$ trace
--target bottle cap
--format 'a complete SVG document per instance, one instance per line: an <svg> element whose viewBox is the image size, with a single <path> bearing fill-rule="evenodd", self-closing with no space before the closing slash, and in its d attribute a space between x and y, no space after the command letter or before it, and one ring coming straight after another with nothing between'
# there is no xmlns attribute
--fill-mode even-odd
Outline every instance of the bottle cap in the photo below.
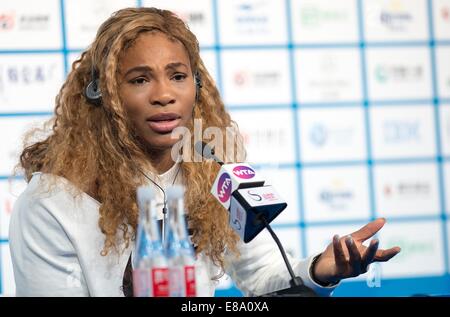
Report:
<svg viewBox="0 0 450 317"><path fill-rule="evenodd" d="M152 200L155 196L153 189L149 186L139 186L136 191L137 197L138 207L141 208L142 208Z"/></svg>

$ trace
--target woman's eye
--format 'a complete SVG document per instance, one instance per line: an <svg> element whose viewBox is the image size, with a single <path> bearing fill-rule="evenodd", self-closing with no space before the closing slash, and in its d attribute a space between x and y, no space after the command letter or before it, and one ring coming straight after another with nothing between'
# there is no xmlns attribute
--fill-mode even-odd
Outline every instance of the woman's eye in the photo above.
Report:
<svg viewBox="0 0 450 317"><path fill-rule="evenodd" d="M180 81L184 80L187 76L184 74L175 74L172 78L176 81Z"/></svg>
<svg viewBox="0 0 450 317"><path fill-rule="evenodd" d="M146 78L140 77L138 78L132 79L130 82L130 83L135 84L145 84L143 83L147 82Z"/></svg>

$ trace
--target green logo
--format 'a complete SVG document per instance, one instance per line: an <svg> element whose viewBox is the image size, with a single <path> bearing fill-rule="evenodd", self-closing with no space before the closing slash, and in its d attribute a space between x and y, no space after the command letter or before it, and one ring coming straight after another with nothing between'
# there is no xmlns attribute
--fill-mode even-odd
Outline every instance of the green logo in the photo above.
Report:
<svg viewBox="0 0 450 317"><path fill-rule="evenodd" d="M337 11L328 9L323 9L313 6L306 6L301 9L300 19L301 25L305 27L317 27L321 24L333 22L340 22L344 21L348 19L348 13L344 11Z"/></svg>

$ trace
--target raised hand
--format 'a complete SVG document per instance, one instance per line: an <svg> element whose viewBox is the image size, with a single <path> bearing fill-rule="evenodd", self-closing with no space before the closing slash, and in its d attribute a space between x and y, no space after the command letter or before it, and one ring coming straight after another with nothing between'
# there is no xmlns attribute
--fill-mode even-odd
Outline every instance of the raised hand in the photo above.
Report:
<svg viewBox="0 0 450 317"><path fill-rule="evenodd" d="M316 281L322 284L336 283L342 279L354 277L367 272L369 265L374 262L384 262L389 260L402 250L398 246L383 250L378 248L379 242L377 239L373 239L367 248L362 243L373 236L383 227L386 222L385 218L379 218L361 228L350 235L339 238L336 234L333 238L333 242L328 245L326 249L320 256L313 269L313 275Z"/></svg>

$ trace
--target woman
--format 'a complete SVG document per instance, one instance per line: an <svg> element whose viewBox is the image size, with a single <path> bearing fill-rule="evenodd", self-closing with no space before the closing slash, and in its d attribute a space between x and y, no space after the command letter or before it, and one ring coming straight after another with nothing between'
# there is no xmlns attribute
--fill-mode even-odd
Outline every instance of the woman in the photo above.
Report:
<svg viewBox="0 0 450 317"><path fill-rule="evenodd" d="M217 90L200 57L198 42L182 21L169 12L152 8L132 8L118 11L101 26L93 43L74 64L57 97L52 131L46 139L27 146L21 154L20 162L29 183L27 189L17 200L10 224L10 244L16 283L17 295L50 296L121 296L130 294L123 287L124 273L130 270L128 263L134 247L138 215L135 192L138 185L149 184L156 188L162 206L165 188L176 183L186 185L185 202L197 256L196 264L198 296L213 296L217 278L225 271L230 275L246 295L259 295L288 287L289 275L274 244L266 242L262 236L247 244L242 244L228 225L228 214L208 192L219 168L212 162L194 162L183 155L183 161L174 161L171 152L178 140L170 136L176 127L185 127L192 131L194 118L201 121L203 127L217 127L223 131L232 124ZM399 252L399 248L378 251L376 240L367 248L361 245L384 225L384 219L378 219L347 238L335 239L321 255L293 262L296 273L319 295L329 295L341 279L356 276L366 271L372 261L386 261ZM224 161L236 161L234 157L228 157L219 150L218 154Z"/></svg>

